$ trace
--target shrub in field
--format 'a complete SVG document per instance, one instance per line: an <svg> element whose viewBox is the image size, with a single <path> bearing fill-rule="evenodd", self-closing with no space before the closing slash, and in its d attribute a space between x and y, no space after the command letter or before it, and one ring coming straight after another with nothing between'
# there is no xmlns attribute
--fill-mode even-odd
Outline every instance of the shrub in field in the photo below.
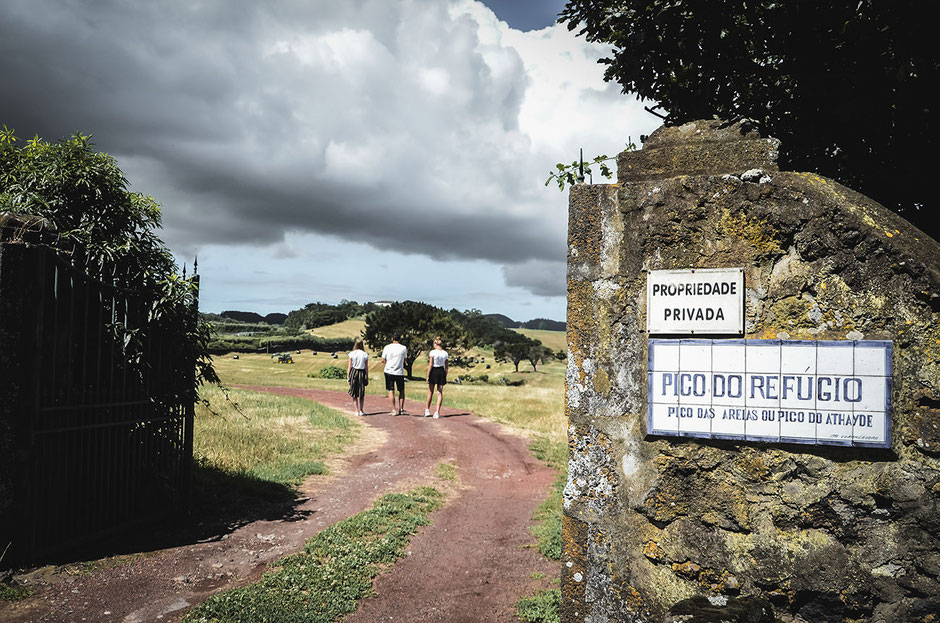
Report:
<svg viewBox="0 0 940 623"><path fill-rule="evenodd" d="M489 383L489 378L487 374L476 376L471 375L461 375L454 378L453 382L457 384L469 384L482 383L484 384Z"/></svg>
<svg viewBox="0 0 940 623"><path fill-rule="evenodd" d="M320 378L331 379L343 379L347 377L346 371L336 366L331 365L321 368L318 374Z"/></svg>

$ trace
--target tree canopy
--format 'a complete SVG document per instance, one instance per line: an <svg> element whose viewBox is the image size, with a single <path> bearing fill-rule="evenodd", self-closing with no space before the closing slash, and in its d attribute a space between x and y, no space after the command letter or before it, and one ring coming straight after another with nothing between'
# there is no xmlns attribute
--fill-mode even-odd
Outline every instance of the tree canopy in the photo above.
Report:
<svg viewBox="0 0 940 623"><path fill-rule="evenodd" d="M940 53L932 41L940 6L934 2L890 2L882 0L844 0L822 3L769 0L716 0L712 3L675 0L569 0L558 19L589 40L611 44L613 52L599 62L606 63L605 80L619 82L623 91L657 103L668 123L680 123L699 118L752 118L764 134L782 139L781 166L787 169L819 172L835 179L896 210L936 238L937 232L930 176L925 175L938 141L938 122L934 119L932 90L940 81Z"/></svg>
<svg viewBox="0 0 940 623"><path fill-rule="evenodd" d="M440 337L448 350L458 350L466 344L465 334L459 324L444 310L424 303L412 301L395 302L388 307L380 307L367 315L364 340L369 347L377 350L382 348L396 336L400 337L400 342L408 347L408 352L405 365L408 376L412 376L414 363L419 355L430 348L435 337Z"/></svg>
<svg viewBox="0 0 940 623"><path fill-rule="evenodd" d="M494 344L494 356L498 359L505 359L511 361L514 365L517 373L520 361L528 360L535 371L537 363L543 360L547 356L552 356L551 350L544 347L540 341L515 332L510 331L506 338Z"/></svg>
<svg viewBox="0 0 940 623"><path fill-rule="evenodd" d="M13 131L4 126L0 132L0 213L43 218L55 234L41 240L62 254L80 253L92 263L116 267L114 279L119 285L149 295L151 302L148 322L165 324L174 328L179 335L179 350L195 360L197 371L196 382L219 382L207 351L208 329L198 325L194 310L195 283L179 276L172 255L155 232L160 226L160 207L151 197L129 191L127 180L113 156L95 151L90 136L77 133L67 139L51 142L35 137L25 142L18 140ZM139 361L142 345L137 343L138 333L132 331L116 336L125 346L125 355L131 364ZM111 328L119 334L122 329L118 323Z"/></svg>
<svg viewBox="0 0 940 623"><path fill-rule="evenodd" d="M300 329L309 329L341 322L349 318L365 314L378 309L377 305L373 303L366 303L362 304L344 299L337 305L333 305L319 302L306 304L303 308L289 312L284 322L285 326Z"/></svg>

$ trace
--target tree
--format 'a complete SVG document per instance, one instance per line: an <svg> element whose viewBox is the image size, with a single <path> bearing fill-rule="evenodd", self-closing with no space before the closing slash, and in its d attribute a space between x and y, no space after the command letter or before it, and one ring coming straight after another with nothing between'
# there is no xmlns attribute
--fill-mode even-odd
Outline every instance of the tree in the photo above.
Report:
<svg viewBox="0 0 940 623"><path fill-rule="evenodd" d="M390 343L393 337L399 336L400 342L409 348L405 364L406 372L409 377L413 376L413 365L419 354L431 348L434 337L440 337L447 348L455 355L466 343L465 337L459 325L444 310L424 303L412 301L395 302L387 307L380 307L367 315L364 340L369 347L377 350Z"/></svg>
<svg viewBox="0 0 940 623"><path fill-rule="evenodd" d="M520 362L527 359L531 356L538 358L536 351L542 348L541 342L517 333L514 337L501 341L494 345L494 356L498 359L507 359L513 362L517 373ZM532 363L534 370L536 363Z"/></svg>
<svg viewBox="0 0 940 623"><path fill-rule="evenodd" d="M757 123L763 134L782 139L781 165L787 169L819 172L865 193L903 214L936 238L932 177L925 174L940 143L932 93L940 75L940 54L933 40L940 4L850 0L822 3L769 0L717 0L711 3L674 0L569 0L558 19L590 40L613 45L612 53L599 61L607 65L605 80L618 82L624 91L658 103L650 110L663 109L666 123L676 124L699 118L750 118Z"/></svg>
<svg viewBox="0 0 940 623"><path fill-rule="evenodd" d="M147 321L171 327L177 335L179 350L196 362L195 386L205 381L219 383L208 353L209 331L207 325L199 325L193 308L196 292L194 283L179 276L172 255L156 234L162 222L159 207L152 197L128 191L128 182L113 156L95 151L90 137L77 132L70 138L51 143L36 137L21 144L13 132L4 125L0 133L0 213L44 219L55 233L41 241L63 255L80 254L92 263L116 267L114 280L124 287L149 294L152 301ZM124 331L122 323L114 323L115 338L124 345L124 355L132 366L140 364L143 346L136 330Z"/></svg>
<svg viewBox="0 0 940 623"><path fill-rule="evenodd" d="M448 313L461 327L466 338L469 346L488 346L517 334L509 329L505 328L493 318L483 315L481 311L477 309L466 310L462 312L452 308Z"/></svg>
<svg viewBox="0 0 940 623"><path fill-rule="evenodd" d="M537 340L534 340L535 343L531 346L526 353L525 358L533 366L533 372L537 371L537 364L553 358L554 354L549 348L543 346L541 342Z"/></svg>

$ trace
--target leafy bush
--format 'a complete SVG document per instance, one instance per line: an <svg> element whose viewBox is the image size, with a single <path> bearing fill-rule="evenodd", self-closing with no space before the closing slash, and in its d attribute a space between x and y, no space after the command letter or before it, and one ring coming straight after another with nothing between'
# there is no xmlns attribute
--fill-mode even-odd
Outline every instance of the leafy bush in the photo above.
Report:
<svg viewBox="0 0 940 623"><path fill-rule="evenodd" d="M319 374L319 378L332 379L345 379L347 375L345 371L337 366L329 365L320 369Z"/></svg>
<svg viewBox="0 0 940 623"><path fill-rule="evenodd" d="M482 383L484 384L489 383L489 376L485 374L476 377L472 375L466 374L468 375L461 375L454 378L452 382L459 384L469 384Z"/></svg>
<svg viewBox="0 0 940 623"><path fill-rule="evenodd" d="M130 191L128 181L112 156L95 151L90 137L77 132L70 138L51 143L36 137L20 144L13 131L4 126L0 130L0 217L12 215L27 222L45 222L37 242L53 249L63 257L83 258L88 266L98 265L102 271L113 268L116 285L145 293L153 299L146 322L151 326L162 326L174 334L181 361L195 362L196 372L190 387L168 388L167 402L191 400L201 382L220 383L206 348L210 339L208 328L198 322L194 312L197 293L197 281L180 277L172 254L155 232L162 226L159 205L152 197ZM143 377L147 372L145 332L127 329L122 323L112 323L112 330L123 347L126 362Z"/></svg>
<svg viewBox="0 0 940 623"><path fill-rule="evenodd" d="M496 382L497 384L505 386L521 386L525 384L525 381L521 379L514 381L506 377L500 377Z"/></svg>

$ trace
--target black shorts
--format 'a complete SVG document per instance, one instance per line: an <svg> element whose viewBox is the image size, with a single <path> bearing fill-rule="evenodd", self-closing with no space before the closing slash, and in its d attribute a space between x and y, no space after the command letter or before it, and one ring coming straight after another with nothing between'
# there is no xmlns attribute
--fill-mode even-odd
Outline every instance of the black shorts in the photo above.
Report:
<svg viewBox="0 0 940 623"><path fill-rule="evenodd" d="M385 372L385 377L386 389L389 391L394 391L396 387L399 392L404 392L404 384L405 382L404 375L393 375Z"/></svg>
<svg viewBox="0 0 940 623"><path fill-rule="evenodd" d="M442 386L446 384L446 372L444 367L432 367L428 377L428 382L429 386L433 386L438 385Z"/></svg>

